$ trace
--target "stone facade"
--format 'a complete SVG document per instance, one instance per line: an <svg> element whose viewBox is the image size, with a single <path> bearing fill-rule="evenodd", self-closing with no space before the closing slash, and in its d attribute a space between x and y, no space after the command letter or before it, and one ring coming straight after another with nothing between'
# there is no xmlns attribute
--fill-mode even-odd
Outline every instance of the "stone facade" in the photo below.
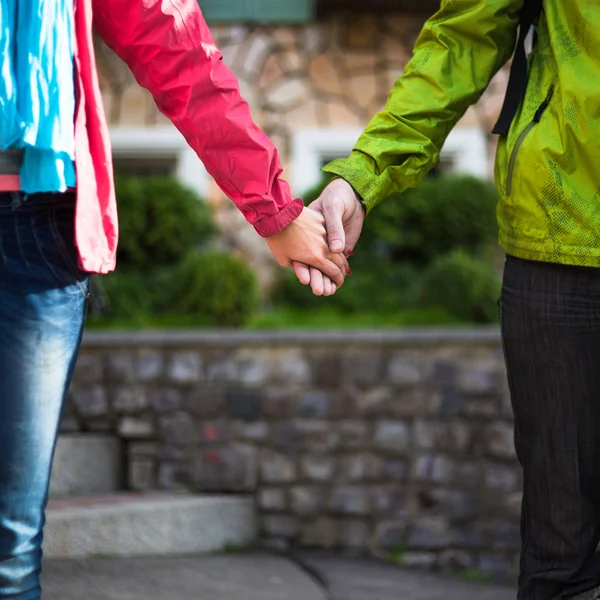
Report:
<svg viewBox="0 0 600 600"><path fill-rule="evenodd" d="M519 544L518 524L521 476L513 449L511 411L498 332L492 331L455 332L324 334L189 334L87 335L66 408L63 431L111 432L122 441L127 459L128 488L135 490L186 489L202 492L252 492L257 498L263 539L273 544L323 548L384 556L411 566L478 569L500 576L513 576Z"/></svg>

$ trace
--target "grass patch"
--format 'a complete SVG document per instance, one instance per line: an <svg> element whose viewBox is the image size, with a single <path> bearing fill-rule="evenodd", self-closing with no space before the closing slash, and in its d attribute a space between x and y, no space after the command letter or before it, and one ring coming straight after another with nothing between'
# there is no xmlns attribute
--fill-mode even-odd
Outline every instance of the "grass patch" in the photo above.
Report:
<svg viewBox="0 0 600 600"><path fill-rule="evenodd" d="M399 542L392 547L388 552L386 556L386 560L390 563L396 565L401 564L407 550L405 543Z"/></svg>
<svg viewBox="0 0 600 600"><path fill-rule="evenodd" d="M462 325L460 321L452 317L442 309L432 308L404 309L390 314L374 312L345 313L335 309L325 308L314 310L308 310L289 308L277 308L264 312L253 318L245 329L253 330L276 329L321 329L325 328L342 330L390 328L388 327ZM179 329L209 329L214 328L209 319L204 318L200 315L162 316L141 314L131 318L109 318L92 315L88 318L87 328L91 330L118 330Z"/></svg>
<svg viewBox="0 0 600 600"><path fill-rule="evenodd" d="M492 580L492 576L480 570L475 568L471 568L461 572L455 572L454 575L461 580L476 583L490 583Z"/></svg>

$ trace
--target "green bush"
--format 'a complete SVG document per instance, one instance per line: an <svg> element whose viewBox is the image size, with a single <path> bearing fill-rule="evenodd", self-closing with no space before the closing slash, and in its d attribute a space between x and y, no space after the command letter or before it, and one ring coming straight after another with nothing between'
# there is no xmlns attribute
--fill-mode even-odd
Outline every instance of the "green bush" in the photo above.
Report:
<svg viewBox="0 0 600 600"><path fill-rule="evenodd" d="M277 305L291 308L314 309L321 307L333 308L344 313L367 311L375 311L392 313L413 303L417 291L418 275L415 269L408 263L394 263L385 259L378 260L371 264L363 256L359 256L351 261L354 275L346 278L343 288L332 297L318 297L313 294L309 286L301 286L293 272L285 271L276 285L271 296L273 302Z"/></svg>
<svg viewBox="0 0 600 600"><path fill-rule="evenodd" d="M378 259L387 258L394 262L405 261L422 266L427 264L439 256L459 247L471 252L476 252L482 247L495 243L497 235L497 224L495 212L497 200L497 191L492 183L467 175L444 175L426 179L418 188L390 196L373 210L365 221L364 229L356 250L357 258L361 255L368 256L372 264ZM324 180L305 194L305 201L309 203L318 197L328 180Z"/></svg>
<svg viewBox="0 0 600 600"><path fill-rule="evenodd" d="M197 315L210 320L212 325L228 327L237 327L245 325L257 310L259 299L257 278L250 266L241 259L233 255L215 251L209 251L201 254L190 254L172 273L168 288L166 313L171 314Z"/></svg>
<svg viewBox="0 0 600 600"><path fill-rule="evenodd" d="M120 175L116 179L116 190L119 208L120 238L118 254L119 267L145 270L174 264L194 249L209 241L216 232L210 209L194 192L173 178L161 177L141 177Z"/></svg>
<svg viewBox="0 0 600 600"><path fill-rule="evenodd" d="M462 249L457 249L451 253L435 260L424 274L421 284L420 299L424 306L434 306L444 309L456 318L464 322L485 323L496 322L498 318L497 301L500 291L500 278L486 262L470 256Z"/></svg>

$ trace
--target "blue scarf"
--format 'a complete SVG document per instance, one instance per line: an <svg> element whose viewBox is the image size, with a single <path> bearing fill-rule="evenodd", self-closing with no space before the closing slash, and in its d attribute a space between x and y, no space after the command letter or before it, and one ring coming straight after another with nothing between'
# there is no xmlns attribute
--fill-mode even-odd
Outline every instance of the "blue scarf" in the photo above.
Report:
<svg viewBox="0 0 600 600"><path fill-rule="evenodd" d="M21 188L25 193L48 192L62 192L76 184L74 161L75 148L74 121L75 105L74 72L74 33L73 0L0 0L0 149L20 148L24 150L21 171Z"/></svg>

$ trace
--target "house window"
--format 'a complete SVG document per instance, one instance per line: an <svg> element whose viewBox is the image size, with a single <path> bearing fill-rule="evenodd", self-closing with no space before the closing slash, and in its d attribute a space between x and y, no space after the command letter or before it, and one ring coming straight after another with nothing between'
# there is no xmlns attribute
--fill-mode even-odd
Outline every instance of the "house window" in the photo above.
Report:
<svg viewBox="0 0 600 600"><path fill-rule="evenodd" d="M201 197L206 198L209 192L210 179L202 163L196 154L189 146L181 134L174 127L167 126L163 127L146 127L142 128L120 127L112 128L110 132L113 154L114 169L116 173L143 176L150 176L155 175L176 177L180 181L195 191Z"/></svg>
<svg viewBox="0 0 600 600"><path fill-rule="evenodd" d="M292 149L292 182L295 194L301 195L319 183L323 175L319 170L326 164L336 158L348 156L362 132L362 129L312 129L296 131L293 138ZM467 173L483 178L488 177L488 162L486 138L482 130L469 128L457 128L450 133L440 155L440 160L432 175L451 173Z"/></svg>
<svg viewBox="0 0 600 600"><path fill-rule="evenodd" d="M307 22L314 18L316 11L316 0L199 0L199 4L207 21L212 22L235 22L240 23L267 22L288 23Z"/></svg>

